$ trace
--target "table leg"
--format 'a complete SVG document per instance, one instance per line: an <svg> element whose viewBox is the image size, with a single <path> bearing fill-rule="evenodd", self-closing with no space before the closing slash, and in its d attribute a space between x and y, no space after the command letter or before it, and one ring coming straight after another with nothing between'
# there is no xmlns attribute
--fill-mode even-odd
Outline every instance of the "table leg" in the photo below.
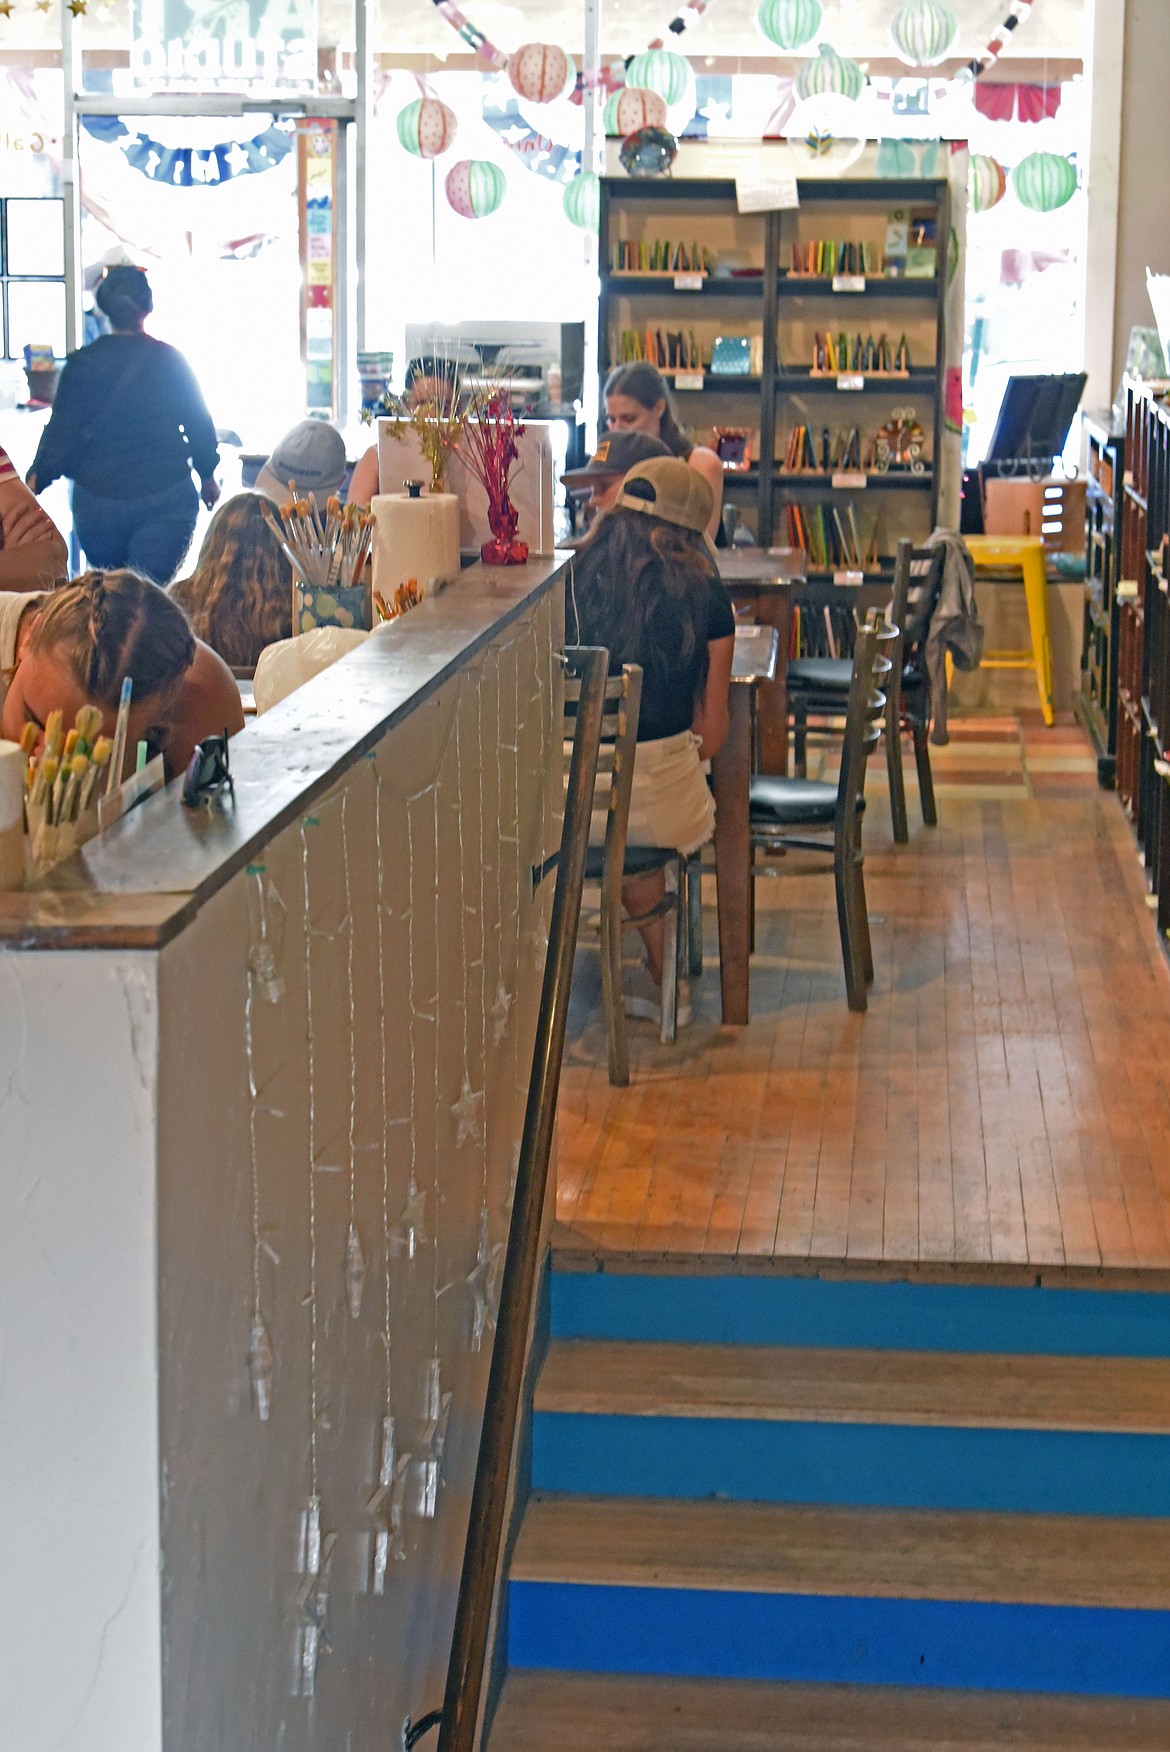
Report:
<svg viewBox="0 0 1170 1752"><path fill-rule="evenodd" d="M786 674L790 644L790 623L791 609L790 592L785 588L760 593L754 600L755 618L759 624L772 626L777 630L779 643L776 675L773 681L760 683L758 693L759 764L762 773L781 775L787 774L788 737Z"/></svg>
<svg viewBox="0 0 1170 1752"><path fill-rule="evenodd" d="M1045 725L1051 727L1055 720L1054 713L1051 650L1047 610L1047 575L1045 558L1042 549L1027 550L1022 557L1022 569L1033 656L1037 664L1037 683Z"/></svg>
<svg viewBox="0 0 1170 1752"><path fill-rule="evenodd" d="M751 688L734 683L729 692L730 731L723 746L712 762L712 781L716 807L714 842L716 869L722 1012L724 1025L746 1025L749 1018L749 961L751 924L750 827L751 717Z"/></svg>

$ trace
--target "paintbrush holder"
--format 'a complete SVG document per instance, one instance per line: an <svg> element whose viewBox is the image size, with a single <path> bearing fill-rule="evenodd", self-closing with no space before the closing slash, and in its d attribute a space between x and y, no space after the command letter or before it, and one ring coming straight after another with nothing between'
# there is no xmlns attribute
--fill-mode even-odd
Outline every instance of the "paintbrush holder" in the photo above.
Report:
<svg viewBox="0 0 1170 1752"><path fill-rule="evenodd" d="M371 583L367 566L361 582L347 587L318 585L294 573L293 590L293 633L305 633L321 627L332 627L370 631L373 623Z"/></svg>

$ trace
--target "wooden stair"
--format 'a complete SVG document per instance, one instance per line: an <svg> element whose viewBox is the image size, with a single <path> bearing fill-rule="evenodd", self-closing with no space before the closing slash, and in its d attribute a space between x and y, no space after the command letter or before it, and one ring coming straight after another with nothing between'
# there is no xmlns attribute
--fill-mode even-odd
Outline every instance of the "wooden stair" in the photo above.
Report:
<svg viewBox="0 0 1170 1752"><path fill-rule="evenodd" d="M519 1671L510 1674L492 1732L492 1744L502 1752L997 1752L1013 1748L1036 1752L1165 1752L1170 1743L1170 1705L1160 1701L878 1687L751 1683L710 1680L672 1680L636 1675Z"/></svg>
<svg viewBox="0 0 1170 1752"><path fill-rule="evenodd" d="M508 1674L490 1737L499 1752L972 1752L1004 1747L1053 1752L1170 1752L1170 1305L1162 1298L896 1285L702 1279L553 1272L551 1341L536 1389L531 1430L531 1491L508 1574ZM687 1342L662 1337L675 1321ZM820 1329L831 1343L800 1342Z"/></svg>

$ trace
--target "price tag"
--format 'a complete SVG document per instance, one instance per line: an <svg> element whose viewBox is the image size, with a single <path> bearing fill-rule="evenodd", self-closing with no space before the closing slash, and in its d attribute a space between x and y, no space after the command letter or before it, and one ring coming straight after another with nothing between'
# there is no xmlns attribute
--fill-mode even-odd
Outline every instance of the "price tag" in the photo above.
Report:
<svg viewBox="0 0 1170 1752"><path fill-rule="evenodd" d="M688 372L677 372L674 379L674 388L679 391L701 391L704 387L704 374L700 372Z"/></svg>
<svg viewBox="0 0 1170 1752"><path fill-rule="evenodd" d="M868 483L868 476L863 472L839 472L832 475L831 484L834 489L843 490L866 490Z"/></svg>
<svg viewBox="0 0 1170 1752"><path fill-rule="evenodd" d="M796 176L776 176L740 175L736 179L737 208L742 213L798 209L800 203Z"/></svg>
<svg viewBox="0 0 1170 1752"><path fill-rule="evenodd" d="M1126 469L1123 473L1123 486L1131 488L1134 486L1134 476L1132 470Z"/></svg>
<svg viewBox="0 0 1170 1752"><path fill-rule="evenodd" d="M675 274L673 283L675 291L701 291L705 282L704 275L700 272L683 272Z"/></svg>
<svg viewBox="0 0 1170 1752"><path fill-rule="evenodd" d="M857 570L842 570L833 572L833 581L834 585L853 587L861 587L865 582L864 572Z"/></svg>
<svg viewBox="0 0 1170 1752"><path fill-rule="evenodd" d="M1139 584L1137 580L1123 580L1118 583L1116 592L1118 599L1128 601L1137 599L1139 594Z"/></svg>
<svg viewBox="0 0 1170 1752"><path fill-rule="evenodd" d="M865 375L858 373L846 373L837 375L836 384L838 391L863 391L865 386Z"/></svg>
<svg viewBox="0 0 1170 1752"><path fill-rule="evenodd" d="M866 291L867 282L865 276L849 275L834 275L832 281L832 292L837 293L862 293Z"/></svg>

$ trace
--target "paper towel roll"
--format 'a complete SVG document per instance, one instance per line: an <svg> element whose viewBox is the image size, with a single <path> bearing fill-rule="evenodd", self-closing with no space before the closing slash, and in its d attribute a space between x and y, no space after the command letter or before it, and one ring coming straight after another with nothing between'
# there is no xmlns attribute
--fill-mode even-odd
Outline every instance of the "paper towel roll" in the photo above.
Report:
<svg viewBox="0 0 1170 1752"><path fill-rule="evenodd" d="M10 741L0 740L0 890L10 890L22 887L24 878L23 811L24 775L28 760L19 745Z"/></svg>
<svg viewBox="0 0 1170 1752"><path fill-rule="evenodd" d="M460 569L459 534L459 501L453 493L412 498L405 494L373 496L370 507L376 521L373 548L373 586L388 602L401 585L414 578L425 595L458 577Z"/></svg>

